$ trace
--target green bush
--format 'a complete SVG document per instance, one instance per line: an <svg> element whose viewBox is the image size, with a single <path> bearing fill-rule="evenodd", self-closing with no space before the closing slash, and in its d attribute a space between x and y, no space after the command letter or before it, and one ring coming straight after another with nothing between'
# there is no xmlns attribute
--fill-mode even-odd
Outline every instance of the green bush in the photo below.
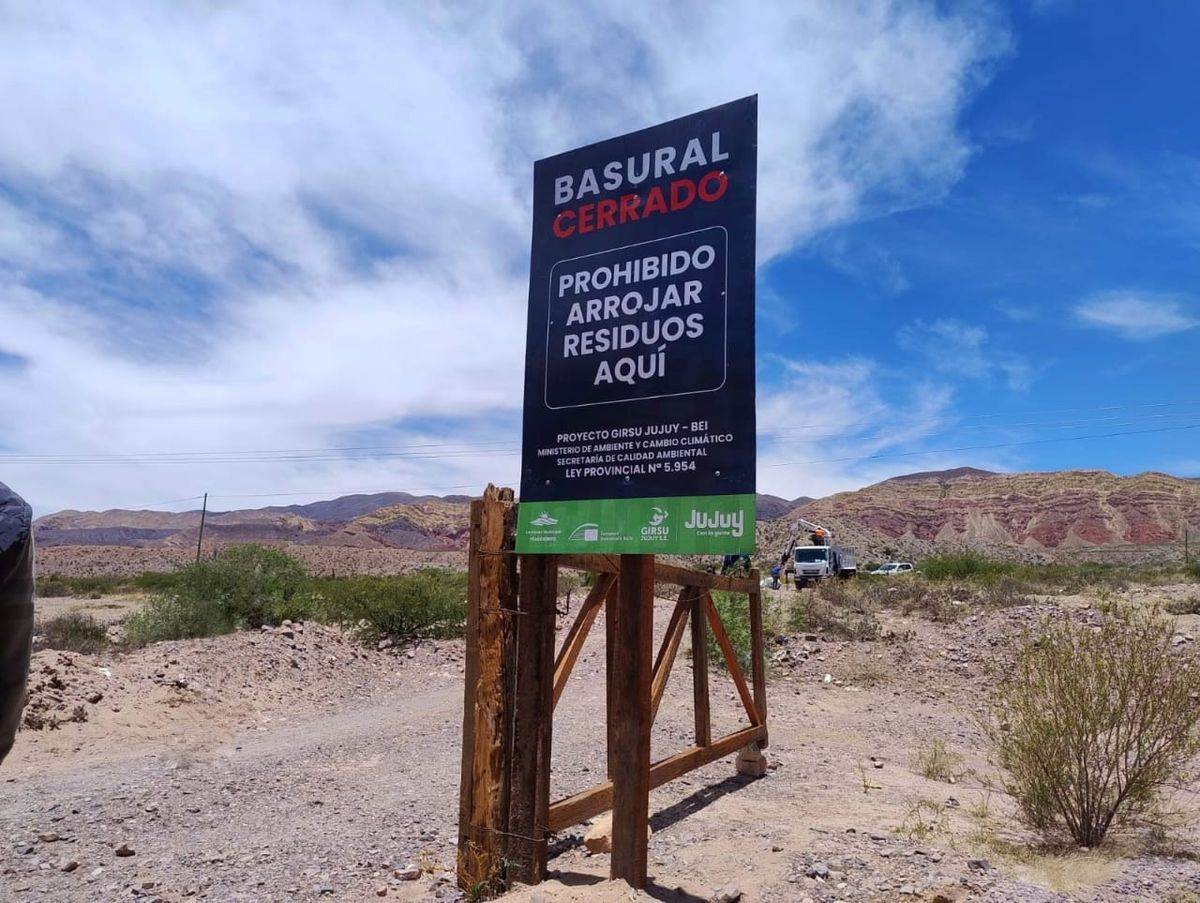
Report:
<svg viewBox="0 0 1200 903"><path fill-rule="evenodd" d="M237 621L217 598L194 598L165 593L151 598L145 608L129 617L126 622L126 638L131 645L139 646L158 641L208 637L232 632L239 626Z"/></svg>
<svg viewBox="0 0 1200 903"><path fill-rule="evenodd" d="M158 583L162 588L155 592L147 606L128 620L127 637L135 645L166 639L179 639L219 635L239 628L281 623L284 619L299 619L312 616L315 610L311 594L307 592L308 580L303 563L284 551L258 545L249 544L227 548L213 559L190 565Z"/></svg>
<svg viewBox="0 0 1200 903"><path fill-rule="evenodd" d="M745 676L751 674L752 650L748 599L745 595L715 590L711 594L715 608L724 627L739 666ZM709 662L726 666L724 655L710 628L706 631Z"/></svg>
<svg viewBox="0 0 1200 903"><path fill-rule="evenodd" d="M352 629L363 642L373 643L382 639L405 640L420 638L449 638L463 635L466 615L467 576L465 572L435 568L429 568L398 576L378 577L361 576L313 581L311 590L314 603L324 618Z"/></svg>
<svg viewBox="0 0 1200 903"><path fill-rule="evenodd" d="M105 626L88 613L72 611L57 616L36 624L34 632L38 638L36 648L92 654L102 651L109 644Z"/></svg>
<svg viewBox="0 0 1200 903"><path fill-rule="evenodd" d="M1200 749L1196 728L1200 715L1200 666L1172 648L1173 625L1156 611L1117 608L1102 619L1100 629L1062 619L1044 621L1036 636L1029 636L1010 662L999 663L1000 677L988 713L980 722L995 747L995 759L1004 771L1004 787L1015 799L1026 822L1052 841L1065 836L1086 847L1098 844L1114 824L1135 824L1157 813L1163 788L1184 778L1189 764Z"/></svg>
<svg viewBox="0 0 1200 903"><path fill-rule="evenodd" d="M994 579L1000 576L1011 574L1018 570L1018 566L1014 563L992 559L973 552L956 553L928 558L920 562L919 568L921 573L930 580L939 580Z"/></svg>
<svg viewBox="0 0 1200 903"><path fill-rule="evenodd" d="M107 575L79 577L70 577L59 575L37 576L35 583L36 595L40 597L63 597L96 598L105 595L112 595L131 585L129 578Z"/></svg>
<svg viewBox="0 0 1200 903"><path fill-rule="evenodd" d="M124 593L160 591L174 586L178 579L177 573L148 572L132 577L115 575L67 576L54 574L37 576L35 583L36 596L41 597L64 597L95 598Z"/></svg>

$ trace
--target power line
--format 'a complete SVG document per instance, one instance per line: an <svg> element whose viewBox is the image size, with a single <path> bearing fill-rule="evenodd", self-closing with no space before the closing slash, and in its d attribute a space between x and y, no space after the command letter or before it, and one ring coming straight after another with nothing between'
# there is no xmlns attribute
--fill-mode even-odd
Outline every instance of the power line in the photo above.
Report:
<svg viewBox="0 0 1200 903"><path fill-rule="evenodd" d="M302 490L286 492L262 493L238 493L210 494L210 498L230 499L235 498L254 498L291 497L307 495L339 496L356 495L368 495L388 493L415 495L469 488L476 489L480 487L478 483L436 487L428 487L416 489L335 490Z"/></svg>
<svg viewBox="0 0 1200 903"><path fill-rule="evenodd" d="M1200 408L1179 412L1143 415L1135 417L1131 415L1121 415L1108 417L1075 419L1055 421L1048 420L979 424L950 424L943 428L932 428L931 433L941 433L954 431L1015 429L1031 427L1050 429L1070 429L1090 424L1105 423L1130 424L1154 420L1189 418L1200 414ZM797 427L763 431L762 436L780 436L811 427ZM839 428L840 424L824 424L824 428ZM815 440L798 439L792 441L797 443ZM854 436L846 433L847 438L868 438Z"/></svg>
<svg viewBox="0 0 1200 903"><path fill-rule="evenodd" d="M108 453L0 453L0 460L24 463L96 464L101 463L179 463L191 465L206 463L283 463L295 461L366 460L394 458L421 460L461 457L510 457L520 454L517 439L421 443L402 445L342 446L290 449ZM1015 411L971 414L957 418L957 423L940 432L968 430L1037 427L1052 429L1068 429L1089 423L1120 421L1122 417L1037 421L991 424L964 424L965 421L1011 416ZM1035 410L1024 412L1026 416L1061 413L1128 411L1187 406L1194 409L1200 402L1189 400L1169 402ZM765 437L807 430L831 428L830 423L810 423L763 431ZM1194 416L1193 410L1171 414L1145 414L1136 419ZM890 438L885 434L872 437L844 437L858 441Z"/></svg>
<svg viewBox="0 0 1200 903"><path fill-rule="evenodd" d="M1199 429L1200 423L1190 425L1098 434L1070 437L1059 437L1046 439L1004 443L973 445L908 452L884 453L869 455L858 455L802 461L780 462L763 465L770 467L796 466L813 464L923 456L964 451L985 450L1077 441Z"/></svg>
<svg viewBox="0 0 1200 903"><path fill-rule="evenodd" d="M415 449L469 449L503 445L514 445L516 440L493 440L495 441L430 443L405 445L355 446L296 449L217 451L151 452L107 453L57 453L53 454L33 453L12 453L0 454L0 459L10 460L43 459L166 458L218 456L236 455L241 456L307 454L371 451L375 450L400 451Z"/></svg>
<svg viewBox="0 0 1200 903"><path fill-rule="evenodd" d="M895 431L870 435L845 434L817 438L777 440L770 443L774 447L788 447L814 444L818 442L866 442L876 440L890 440L894 444L903 441L916 441L916 438L926 438L951 432L951 430L941 430L933 429L921 436L908 439L897 438ZM1064 430L1077 429L1088 423L1110 422L1113 427L1135 426L1145 421L1141 420L1131 420L1127 418L1103 418L1099 421L1068 422L1060 424L1047 423L1042 425L1045 430ZM1001 429L1000 424L986 427L964 427L961 429ZM1184 415L1152 415L1175 419ZM769 439L770 433L764 437ZM1197 414L1186 415L1192 417Z"/></svg>
<svg viewBox="0 0 1200 903"><path fill-rule="evenodd" d="M1133 405L1110 405L1106 406L1016 411L996 411L962 415L956 418L960 422L1016 415L1021 416L1035 416L1043 414L1090 413L1135 410L1141 410L1149 408L1177 407L1183 405L1194 407L1200 404L1198 400L1184 400L1182 401L1147 403ZM828 423L793 425L777 432L827 428ZM1003 425L983 424L975 426L967 426L961 428L984 428ZM1037 421L1041 422L1056 422L1054 421ZM1010 426L1023 424L1007 424Z"/></svg>

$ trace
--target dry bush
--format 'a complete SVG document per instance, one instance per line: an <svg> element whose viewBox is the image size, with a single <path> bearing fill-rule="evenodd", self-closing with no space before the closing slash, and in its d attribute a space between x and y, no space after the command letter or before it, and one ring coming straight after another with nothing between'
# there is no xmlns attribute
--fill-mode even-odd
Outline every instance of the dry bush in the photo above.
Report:
<svg viewBox="0 0 1200 903"><path fill-rule="evenodd" d="M914 751L912 758L912 766L914 771L929 779L953 783L961 776L963 759L961 755L951 750L941 738L933 738Z"/></svg>
<svg viewBox="0 0 1200 903"><path fill-rule="evenodd" d="M1011 577L1002 577L994 582L981 587L976 597L977 601L982 605L993 608L1006 608L1029 604L1033 601L1030 597L1031 587L1024 581Z"/></svg>
<svg viewBox="0 0 1200 903"><path fill-rule="evenodd" d="M90 654L101 652L109 645L106 627L89 613L71 611L38 623L35 627L35 638L34 643L37 650L48 649Z"/></svg>
<svg viewBox="0 0 1200 903"><path fill-rule="evenodd" d="M970 596L970 591L955 584L941 585L922 584L914 587L914 591L908 593L899 606L904 615L918 613L937 623L948 623L958 620L965 612L966 606L965 599Z"/></svg>
<svg viewBox="0 0 1200 903"><path fill-rule="evenodd" d="M918 799L908 808L901 825L895 832L911 841L924 842L949 830L949 822L945 804L929 799Z"/></svg>
<svg viewBox="0 0 1200 903"><path fill-rule="evenodd" d="M1166 610L1173 614L1200 614L1200 596L1190 596L1185 599L1173 601L1166 605Z"/></svg>
<svg viewBox="0 0 1200 903"><path fill-rule="evenodd" d="M843 581L824 581L813 592L799 594L794 598L788 620L790 628L796 632L822 633L830 636L854 640L877 640L881 633L881 625L863 596Z"/></svg>
<svg viewBox="0 0 1200 903"><path fill-rule="evenodd" d="M1100 843L1113 825L1146 823L1160 813L1164 789L1182 781L1200 745L1195 729L1200 718L1200 666L1172 649L1173 625L1156 611L1115 608L1096 628L1062 619L1047 619L1000 668L1000 676L988 711L979 723L994 745L995 759L1004 771L1003 787L1018 803L1023 820L1050 841L1068 837L1089 848Z"/></svg>
<svg viewBox="0 0 1200 903"><path fill-rule="evenodd" d="M848 675L848 682L853 685L871 688L890 683L893 677L893 670L884 663L873 659L869 659L859 663Z"/></svg>

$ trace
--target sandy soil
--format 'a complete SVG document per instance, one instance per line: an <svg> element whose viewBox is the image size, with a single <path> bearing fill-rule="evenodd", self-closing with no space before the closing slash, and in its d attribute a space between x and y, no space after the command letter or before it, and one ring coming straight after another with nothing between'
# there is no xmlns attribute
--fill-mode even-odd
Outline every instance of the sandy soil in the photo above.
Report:
<svg viewBox="0 0 1200 903"><path fill-rule="evenodd" d="M86 716L51 729L23 731L0 777L0 901L92 901L453 899L463 656L461 643L427 643L399 650L362 649L329 627L302 625L296 628L151 647L133 654L99 657L43 652L35 659L32 699ZM1048 606L1042 603L995 611L966 610L955 624L882 613L883 639L850 643L808 633L775 644L769 695L772 769L756 782L735 776L731 756L653 792L649 895L606 881L608 856L587 856L576 828L555 838L551 882L509 895L519 901L652 899L798 901L938 900L1041 901L1192 900L1200 892L1199 835L1184 827L1151 850L1142 837L1127 837L1098 853L1057 857L1030 851L1012 824L1010 803L965 774L954 784L923 778L913 768L914 751L939 738L962 757L960 769L990 770L970 716L986 685L983 663ZM597 781L603 773L603 631L596 631L556 713L554 796L564 796ZM655 728L655 758L688 745L691 728L690 662L681 653ZM736 695L725 674L713 671L715 732L738 727ZM1084 620L1096 616L1093 598L1071 597L1058 601ZM1194 594L1195 586L1137 592L1137 600ZM1197 617L1180 618L1181 635L1200 635ZM662 629L670 606L664 601L655 610ZM416 881L401 878L410 863L420 874Z"/></svg>
<svg viewBox="0 0 1200 903"><path fill-rule="evenodd" d="M42 597L37 600L36 613L39 620L47 620L69 612L76 611L86 614L105 624L115 624L144 604L144 597L140 595L115 595L94 599L84 599L77 597Z"/></svg>

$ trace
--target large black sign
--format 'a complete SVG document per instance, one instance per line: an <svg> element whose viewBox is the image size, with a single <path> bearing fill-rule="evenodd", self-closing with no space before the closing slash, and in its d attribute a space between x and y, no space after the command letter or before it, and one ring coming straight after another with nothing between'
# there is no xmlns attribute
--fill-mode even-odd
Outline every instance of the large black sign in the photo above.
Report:
<svg viewBox="0 0 1200 903"><path fill-rule="evenodd" d="M534 211L525 390L521 500L537 506L544 537L536 549L529 540L530 506L523 503L519 543L527 550L564 551L570 519L580 520L588 507L551 505L556 502L679 499L706 496L752 496L755 488L754 311L757 98L751 97L540 161L534 172ZM617 542L617 523L587 524L589 541L596 550L633 551L630 535ZM607 506L607 519L647 519L641 509ZM697 520L681 509L675 525ZM671 517L669 507L655 507L656 517Z"/></svg>

